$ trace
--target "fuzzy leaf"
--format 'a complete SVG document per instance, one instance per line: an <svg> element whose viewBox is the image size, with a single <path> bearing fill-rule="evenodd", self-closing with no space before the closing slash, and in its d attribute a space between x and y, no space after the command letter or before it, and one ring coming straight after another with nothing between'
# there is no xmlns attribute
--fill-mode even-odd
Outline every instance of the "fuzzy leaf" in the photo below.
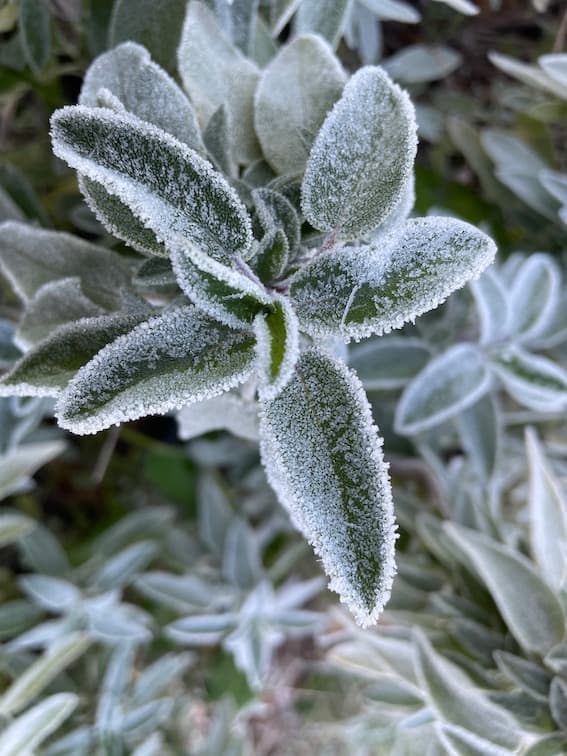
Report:
<svg viewBox="0 0 567 756"><path fill-rule="evenodd" d="M109 47L114 47L123 42L129 41L136 42L147 48L156 62L168 71L173 72L176 68L176 52L180 37L180 33L188 0L115 0L108 30Z"/></svg>
<svg viewBox="0 0 567 756"><path fill-rule="evenodd" d="M302 187L302 207L307 220L318 230L338 232L343 238L352 239L371 231L379 225L398 204L410 179L417 145L414 109L407 95L379 67L366 67L358 71L347 84L342 96L327 117L319 132L308 159Z"/></svg>
<svg viewBox="0 0 567 756"><path fill-rule="evenodd" d="M253 264L255 270L261 281L269 283L275 281L281 277L286 269L290 258L289 243L283 229L274 227L272 230L267 232L257 246L257 250Z"/></svg>
<svg viewBox="0 0 567 756"><path fill-rule="evenodd" d="M441 720L464 728L499 745L514 748L518 745L519 737L517 724L511 715L490 701L467 677L458 667L436 651L421 631L415 631L416 670L420 685L426 691L431 705Z"/></svg>
<svg viewBox="0 0 567 756"><path fill-rule="evenodd" d="M387 59L382 64L385 70L395 79L410 84L439 80L451 74L461 65L463 58L459 53L446 46L429 46L418 44L407 46Z"/></svg>
<svg viewBox="0 0 567 756"><path fill-rule="evenodd" d="M295 31L299 34L316 34L325 39L335 48L339 42L350 6L350 0L302 0L295 18Z"/></svg>
<svg viewBox="0 0 567 756"><path fill-rule="evenodd" d="M560 272L556 264L549 255L539 254L532 254L523 264L515 276L510 293L510 324L517 342L526 342L532 340L545 331L551 320L557 306L561 287Z"/></svg>
<svg viewBox="0 0 567 756"><path fill-rule="evenodd" d="M95 358L80 370L60 398L55 412L60 425L76 433L94 433L107 427L150 414L160 414L183 406L189 402L212 397L242 382L252 370L254 358L253 338L247 332L234 330L208 318L191 305L171 310L140 325L100 351Z"/></svg>
<svg viewBox="0 0 567 756"><path fill-rule="evenodd" d="M5 756L24 756L31 753L70 716L79 703L79 697L73 693L59 693L45 699L10 724L0 735L0 752Z"/></svg>
<svg viewBox="0 0 567 756"><path fill-rule="evenodd" d="M236 162L247 163L259 157L259 148L253 127L253 98L259 74L257 67L232 45L223 33L214 14L203 3L192 1L188 6L178 51L178 67L183 84L195 107L202 127L206 125L219 107L225 104L232 126L232 133Z"/></svg>
<svg viewBox="0 0 567 756"><path fill-rule="evenodd" d="M418 339L406 337L383 337L369 340L360 345L355 345L351 350L348 363L357 374L367 391L377 391L397 389L406 385L425 366L432 355L426 343Z"/></svg>
<svg viewBox="0 0 567 756"><path fill-rule="evenodd" d="M55 153L81 173L103 185L106 190L127 205L135 216L166 245L180 235L200 247L213 257L225 260L236 254L247 255L251 244L251 230L249 217L234 191L208 163L187 147L153 126L106 109L75 106L57 110L52 119L52 139Z"/></svg>
<svg viewBox="0 0 567 756"><path fill-rule="evenodd" d="M130 331L142 321L149 319L151 313L142 311L138 313L120 313L85 319L65 325L24 355L9 372L0 378L0 395L47 396L57 396L79 369L93 358L97 352L120 336Z"/></svg>
<svg viewBox="0 0 567 756"><path fill-rule="evenodd" d="M177 416L178 428L178 435L181 440L189 440L209 432L219 430L225 430L241 438L254 441L258 441L258 426L257 407L255 402L247 401L233 394L225 394L218 397L190 404L180 410Z"/></svg>
<svg viewBox="0 0 567 756"><path fill-rule="evenodd" d="M564 731L567 729L567 683L561 678L557 676L552 680L549 699L552 716L559 728Z"/></svg>
<svg viewBox="0 0 567 756"><path fill-rule="evenodd" d="M396 428L399 433L414 434L430 429L470 407L490 389L490 377L483 354L471 344L462 343L451 347L444 353L430 362L427 366L404 391L397 408L396 417Z"/></svg>
<svg viewBox="0 0 567 756"><path fill-rule="evenodd" d="M509 630L526 651L543 654L565 638L565 617L557 597L538 575L530 561L510 548L474 531L452 523L445 523L445 531L457 547L471 563L491 594Z"/></svg>
<svg viewBox="0 0 567 756"><path fill-rule="evenodd" d="M292 259L296 254L299 248L301 234L299 217L290 201L283 195L270 189L260 188L252 192L257 215L265 231L269 232L273 229L280 229L284 232L289 245L289 249Z"/></svg>
<svg viewBox="0 0 567 756"><path fill-rule="evenodd" d="M542 55L538 60L538 62L542 69L546 74L565 88L565 97L567 97L567 56L563 53Z"/></svg>
<svg viewBox="0 0 567 756"><path fill-rule="evenodd" d="M7 513L0 515L0 547L13 543L17 541L31 531L35 527L35 523L31 518L15 513Z"/></svg>
<svg viewBox="0 0 567 756"><path fill-rule="evenodd" d="M493 342L503 338L508 334L510 319L508 296L504 285L493 268L487 268L477 280L471 282L471 290L474 296L480 322L480 343L484 344Z"/></svg>
<svg viewBox="0 0 567 756"><path fill-rule="evenodd" d="M262 457L269 479L281 502L289 510L295 524L312 544L330 578L330 588L338 592L362 626L374 623L388 600L395 570L394 559L395 526L388 473L381 454L381 445L362 386L354 374L343 365L313 349L304 353L297 364L295 375L274 401L265 403L262 408L260 433Z"/></svg>
<svg viewBox="0 0 567 756"><path fill-rule="evenodd" d="M346 81L346 77L341 65L328 46L320 37L308 35L296 38L282 49L262 73L255 96L255 127L266 159L278 173L291 175L303 173L309 150L302 135L305 131L314 137L319 130L328 112L340 96Z"/></svg>
<svg viewBox="0 0 567 756"><path fill-rule="evenodd" d="M533 355L518 348L509 348L505 352L494 355L491 366L495 373L502 381L508 393L519 403L533 410L545 412L559 412L567 408L567 373L555 363L547 358Z"/></svg>
<svg viewBox="0 0 567 756"><path fill-rule="evenodd" d="M19 491L23 484L29 484L29 478L41 467L62 452L66 445L61 441L42 441L44 442L28 443L17 446L9 451L0 458L0 500ZM34 535L35 529L27 536L23 536L21 543L23 544Z"/></svg>
<svg viewBox="0 0 567 756"><path fill-rule="evenodd" d="M212 646L218 644L226 632L234 628L237 618L234 614L225 613L221 615L206 615L190 616L176 621L165 627L164 634L173 641L188 646Z"/></svg>
<svg viewBox="0 0 567 756"><path fill-rule="evenodd" d="M567 98L567 88L547 71L542 67L526 63L509 56L494 52L489 52L488 57L491 63L514 79L518 80L527 85L550 93L561 98Z"/></svg>
<svg viewBox="0 0 567 756"><path fill-rule="evenodd" d="M20 298L25 302L29 301L44 284L64 278L77 277L81 279L83 293L93 302L104 308L115 308L120 289L129 285L129 271L117 254L64 233L41 230L25 224L14 222L8 222L1 225L0 240L0 268Z"/></svg>
<svg viewBox="0 0 567 756"><path fill-rule="evenodd" d="M469 456L482 480L488 482L497 471L502 434L501 429L501 419L495 401L491 394L486 394L470 407L459 413L457 417L457 423L463 447Z"/></svg>
<svg viewBox="0 0 567 756"><path fill-rule="evenodd" d="M81 599L81 592L71 583L65 580L60 579L43 575L26 575L19 579L19 584L22 589L34 603L48 611L57 613L66 612L73 608Z"/></svg>
<svg viewBox="0 0 567 756"><path fill-rule="evenodd" d="M540 568L542 575L552 589L558 593L567 574L566 556L567 552L567 501L563 492L544 455L543 450L535 432L531 427L526 432L526 450L529 466L529 506L531 551Z"/></svg>
<svg viewBox="0 0 567 756"><path fill-rule="evenodd" d="M211 317L233 328L249 328L257 313L269 306L271 310L271 295L259 284L249 278L237 269L229 268L204 254L197 248L184 244L173 251L171 256L172 264L179 286L194 303Z"/></svg>
<svg viewBox="0 0 567 756"><path fill-rule="evenodd" d="M421 17L417 10L407 3L399 0L361 0L362 4L380 19L385 20L390 20L413 24L419 22Z"/></svg>
<svg viewBox="0 0 567 756"><path fill-rule="evenodd" d="M319 255L291 279L290 295L303 329L311 335L321 337L337 336L346 341L387 333L442 303L448 295L479 274L493 259L496 248L491 239L472 226L456 219L431 217L407 221L400 229L359 247L345 247Z"/></svg>
<svg viewBox="0 0 567 756"><path fill-rule="evenodd" d="M49 59L51 47L51 35L49 10L46 3L42 0L19 0L19 19L18 26L22 52L27 63L32 69L36 75L43 69Z"/></svg>
<svg viewBox="0 0 567 756"><path fill-rule="evenodd" d="M435 728L441 743L446 750L443 752L451 756L514 756L518 753L517 749L511 750L508 748L503 748L484 738L480 737L469 730L459 726L445 723L436 723Z"/></svg>
<svg viewBox="0 0 567 756"><path fill-rule="evenodd" d="M203 138L208 152L214 162L223 173L233 177L238 175L238 171L233 159L232 133L230 119L226 106L223 104L218 107L209 120L203 134Z"/></svg>
<svg viewBox="0 0 567 756"><path fill-rule="evenodd" d="M101 55L93 61L86 73L79 98L79 105L95 107L99 104L98 96L101 89L106 89L112 93L126 110L139 118L164 130L198 152L204 153L204 147L194 110L187 97L170 76L152 60L147 50L142 46L132 42L125 42L114 49Z"/></svg>
<svg viewBox="0 0 567 756"><path fill-rule="evenodd" d="M273 311L266 314L261 313L256 318L254 324L256 339L257 362L259 371L259 395L261 400L269 400L275 398L291 378L296 363L299 355L299 334L297 318L287 299L283 297L277 297L273 304Z"/></svg>

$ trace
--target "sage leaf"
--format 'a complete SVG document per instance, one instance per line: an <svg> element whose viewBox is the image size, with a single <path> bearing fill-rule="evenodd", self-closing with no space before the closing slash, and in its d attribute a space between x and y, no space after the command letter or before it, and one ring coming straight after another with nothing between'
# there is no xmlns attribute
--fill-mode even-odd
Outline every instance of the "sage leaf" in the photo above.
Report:
<svg viewBox="0 0 567 756"><path fill-rule="evenodd" d="M56 409L56 415L61 426L80 434L93 433L113 425L150 414L161 414L194 401L212 397L242 382L252 372L254 359L254 339L249 333L232 329L207 317L191 305L174 309L141 324L100 351L88 364L81 368L60 397Z"/></svg>
<svg viewBox="0 0 567 756"><path fill-rule="evenodd" d="M58 613L67 612L81 600L81 593L78 588L68 581L58 578L42 575L25 575L19 579L19 584L22 589L29 597L33 602L48 611Z"/></svg>
<svg viewBox="0 0 567 756"><path fill-rule="evenodd" d="M509 297L510 307L510 323L516 343L529 342L544 332L552 319L558 304L561 283L560 274L558 267L550 256L542 254L533 254L525 261L515 275Z"/></svg>
<svg viewBox="0 0 567 756"><path fill-rule="evenodd" d="M178 437L183 440L188 440L216 430L225 430L238 437L253 441L258 441L258 420L256 402L247 401L233 394L225 394L211 399L192 403L181 409L177 415L178 429Z"/></svg>
<svg viewBox="0 0 567 756"><path fill-rule="evenodd" d="M560 677L556 675L551 682L549 699L550 707L553 718L560 729L567 730L567 683Z"/></svg>
<svg viewBox="0 0 567 756"><path fill-rule="evenodd" d="M45 66L49 58L51 49L51 39L50 16L47 4L41 0L19 0L19 17L18 24L21 47L25 60L35 74L39 74Z"/></svg>
<svg viewBox="0 0 567 756"><path fill-rule="evenodd" d="M284 195L267 188L254 189L252 194L258 219L267 233L275 228L283 231L288 242L291 258L295 257L299 248L301 232L299 218L292 204Z"/></svg>
<svg viewBox="0 0 567 756"><path fill-rule="evenodd" d="M269 64L261 75L255 95L254 108L254 123L262 149L267 161L278 173L293 175L303 173L310 148L301 136L304 131L315 137L324 121L327 114L341 95L346 81L346 76L340 63L324 40L314 35L305 35L297 38L282 48L278 54Z"/></svg>
<svg viewBox="0 0 567 756"><path fill-rule="evenodd" d="M280 228L275 227L267 232L258 244L253 266L261 281L270 283L279 279L285 271L289 261L290 256L289 243L284 231Z"/></svg>
<svg viewBox="0 0 567 756"><path fill-rule="evenodd" d="M382 457L381 445L362 386L354 374L335 360L312 349L300 357L293 377L276 398L262 405L260 432L262 457L270 482L282 504L290 513L293 521L313 546L330 578L330 586L349 607L360 624L366 626L375 623L389 596L395 571L394 558L395 524L387 469Z"/></svg>
<svg viewBox="0 0 567 756"><path fill-rule="evenodd" d="M348 364L356 373L367 391L380 391L397 389L403 387L423 369L432 356L427 344L419 339L408 337L383 337L368 340L361 344L355 344L351 349Z"/></svg>
<svg viewBox="0 0 567 756"><path fill-rule="evenodd" d="M463 62L462 56L454 50L445 46L429 46L419 44L407 46L382 62L383 67L391 77L408 84L412 84L435 81L444 78L454 72Z"/></svg>
<svg viewBox="0 0 567 756"><path fill-rule="evenodd" d="M341 97L323 123L309 156L302 185L302 208L307 219L317 230L334 232L346 239L353 239L371 231L378 226L398 204L410 179L417 146L415 114L408 96L379 67L366 67L359 70L348 82Z"/></svg>
<svg viewBox="0 0 567 756"><path fill-rule="evenodd" d="M503 383L506 390L518 403L536 411L549 412L559 412L567 408L567 373L554 362L547 358L534 355L517 347L510 347L504 351L494 354L491 363L491 368Z"/></svg>
<svg viewBox="0 0 567 756"><path fill-rule="evenodd" d="M233 154L232 135L230 117L225 105L221 104L213 114L209 120L203 134L203 138L208 152L216 165L224 174L235 178L238 174L237 167L233 159Z"/></svg>
<svg viewBox="0 0 567 756"><path fill-rule="evenodd" d="M257 362L259 373L259 396L261 400L267 400L275 398L291 378L296 363L299 355L299 332L297 318L287 299L283 297L276 297L273 303L273 312L257 314L254 324L256 339Z"/></svg>
<svg viewBox="0 0 567 756"><path fill-rule="evenodd" d="M480 344L487 344L497 341L507 336L510 326L510 306L507 293L502 281L492 268L487 268L476 281L472 281L470 285L475 301L478 313L480 325Z"/></svg>
<svg viewBox="0 0 567 756"><path fill-rule="evenodd" d="M0 735L0 752L5 756L20 756L31 753L70 716L79 703L79 697L73 693L59 693L45 699L10 724Z"/></svg>
<svg viewBox="0 0 567 756"><path fill-rule="evenodd" d="M17 541L31 531L35 526L34 520L26 516L14 513L5 513L0 516L0 547L13 543Z"/></svg>
<svg viewBox="0 0 567 756"><path fill-rule="evenodd" d="M302 35L310 33L325 38L333 48L337 46L351 5L350 0L302 0L295 18L295 33Z"/></svg>
<svg viewBox="0 0 567 756"><path fill-rule="evenodd" d="M251 243L251 229L249 217L235 192L209 164L195 152L156 127L106 109L72 106L56 111L52 119L53 149L58 156L87 177L103 185L106 190L124 203L141 222L154 233L158 242L172 243L179 234L213 256L225 261L234 255L248 256Z"/></svg>
<svg viewBox="0 0 567 756"><path fill-rule="evenodd" d="M0 497L4 498L25 488L30 482L30 477L41 467L55 457L62 453L66 445L61 441L38 441L38 442L19 445L9 451L0 458ZM25 549L26 541L32 538L37 528L36 526L28 535L22 533L20 544Z"/></svg>

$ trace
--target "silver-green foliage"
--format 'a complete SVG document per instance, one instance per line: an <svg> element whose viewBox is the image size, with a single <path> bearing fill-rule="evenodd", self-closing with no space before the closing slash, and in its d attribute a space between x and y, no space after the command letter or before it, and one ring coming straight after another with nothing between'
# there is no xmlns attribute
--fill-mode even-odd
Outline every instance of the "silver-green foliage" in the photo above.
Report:
<svg viewBox="0 0 567 756"><path fill-rule="evenodd" d="M84 197L106 229L142 255L154 256L136 270L119 253L16 223L7 224L0 246L0 265L27 307L19 341L32 348L1 381L1 393L56 395L58 424L77 433L94 433L115 424L213 399L229 389L237 399L257 393L261 403L260 439L268 471L282 503L321 556L332 585L362 623L374 621L387 600L394 572L394 524L389 483L379 437L358 379L326 354L328 336L347 341L388 332L434 307L484 269L494 257L495 245L483 232L461 221L436 218L406 221L413 190L412 170L417 144L414 110L408 96L379 67L365 67L348 80L327 41L313 33L293 37L263 70L247 56L251 27L230 3L218 17L202 3L190 1L180 37L177 61L186 95L140 44L126 42L99 57L88 70L79 105L58 110L51 119L54 153L78 171ZM115 4L112 37L122 39L129 2ZM298 30L316 25L307 5L298 19ZM65 319L64 300L72 291L74 312Z"/></svg>

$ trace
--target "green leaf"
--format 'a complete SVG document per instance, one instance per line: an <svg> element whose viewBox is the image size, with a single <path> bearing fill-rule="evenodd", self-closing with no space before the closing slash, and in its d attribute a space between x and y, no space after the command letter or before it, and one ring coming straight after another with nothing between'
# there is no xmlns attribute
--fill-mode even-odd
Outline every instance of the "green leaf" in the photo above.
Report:
<svg viewBox="0 0 567 756"><path fill-rule="evenodd" d="M176 70L176 51L179 43L181 30L188 0L115 0L108 30L109 47L114 47L123 42L129 41L136 42L147 48L155 61L169 72Z"/></svg>
<svg viewBox="0 0 567 756"><path fill-rule="evenodd" d="M15 680L0 699L0 713L5 716L17 713L40 694L42 690L64 670L83 654L90 642L87 636L81 633L71 633L57 640Z"/></svg>
<svg viewBox="0 0 567 756"><path fill-rule="evenodd" d="M18 24L22 51L26 61L35 74L39 74L45 66L49 58L51 49L50 28L50 17L47 3L42 0L19 0L19 20Z"/></svg>
<svg viewBox="0 0 567 756"><path fill-rule="evenodd" d="M225 430L238 437L254 441L258 441L258 422L257 403L253 401L248 401L230 393L210 399L192 403L181 409L177 416L178 428L178 435L181 440L189 440L212 431Z"/></svg>
<svg viewBox="0 0 567 756"><path fill-rule="evenodd" d="M293 521L313 546L330 578L330 588L338 592L362 626L375 623L389 597L395 570L394 559L395 527L389 479L381 451L381 445L362 386L354 374L342 364L313 349L303 354L297 363L295 375L276 398L262 406L260 434L262 457L270 482L284 507L289 510Z"/></svg>
<svg viewBox="0 0 567 756"><path fill-rule="evenodd" d="M112 93L126 110L141 119L169 133L191 148L201 153L205 151L194 109L185 94L175 82L162 68L152 61L149 53L144 47L133 42L125 42L114 49L101 55L93 61L86 73L79 98L79 105L94 107L99 105L98 97L100 90L105 89Z"/></svg>
<svg viewBox="0 0 567 756"><path fill-rule="evenodd" d="M420 687L426 691L429 702L437 715L441 720L468 730L473 733L494 743L512 749L518 745L519 735L517 724L511 715L488 699L480 689L475 687L468 677L452 662L436 651L423 633L414 630L416 673L420 682Z"/></svg>
<svg viewBox="0 0 567 756"><path fill-rule="evenodd" d="M29 477L35 473L39 468L61 453L66 445L61 441L42 441L44 442L28 443L17 446L0 457L0 500L16 492L25 484L29 484ZM28 535L23 535L21 543L25 547L26 541L34 536L37 528Z"/></svg>
<svg viewBox="0 0 567 756"><path fill-rule="evenodd" d="M350 350L348 364L357 374L367 391L376 391L391 390L403 387L426 365L432 355L426 343L416 338L404 337L383 337L371 339L359 345L354 345Z"/></svg>
<svg viewBox="0 0 567 756"><path fill-rule="evenodd" d="M528 342L541 335L546 330L552 319L558 304L561 285L561 276L559 268L550 256L536 253L527 258L514 277L509 297L510 307L510 321L509 325L517 343Z"/></svg>
<svg viewBox="0 0 567 756"><path fill-rule="evenodd" d="M471 282L471 290L475 300L480 326L480 344L487 344L504 339L509 335L510 318L508 294L500 277L493 268L489 266L477 280Z"/></svg>
<svg viewBox="0 0 567 756"><path fill-rule="evenodd" d="M259 146L255 135L253 123L253 99L259 73L255 64L244 56L224 35L214 14L203 4L194 0L189 3L178 51L178 68L184 86L196 110L203 128L220 106L225 105L230 119L236 162L246 164L259 157Z"/></svg>
<svg viewBox="0 0 567 756"><path fill-rule="evenodd" d="M290 295L303 329L311 335L319 337L340 337L343 341L356 340L375 334L387 333L439 305L454 291L479 274L493 260L496 248L491 239L471 225L455 219L430 217L408 221L395 231L358 247L343 247L320 254L291 278Z"/></svg>
<svg viewBox="0 0 567 756"><path fill-rule="evenodd" d="M277 172L283 174L298 174L303 172L309 151L302 134L306 132L314 137L319 130L328 112L340 96L347 79L341 65L326 42L317 36L307 35L295 39L283 48L264 70L259 82L255 97L254 124L266 159Z"/></svg>
<svg viewBox="0 0 567 756"><path fill-rule="evenodd" d="M518 403L536 411L547 412L562 412L567 406L567 373L559 365L547 358L534 355L517 347L510 347L504 351L495 352L490 366L503 384L506 390Z"/></svg>
<svg viewBox="0 0 567 756"><path fill-rule="evenodd" d="M530 541L532 554L540 569L543 577L552 589L558 593L567 575L566 557L567 553L567 500L558 481L545 457L542 447L533 428L527 428L525 432L527 457L529 466L529 493Z"/></svg>
<svg viewBox="0 0 567 756"><path fill-rule="evenodd" d="M287 267L290 255L289 250L289 243L283 229L274 227L271 231L268 231L257 245L257 251L253 262L255 271L256 271L261 281L268 283L278 280L284 273Z"/></svg>
<svg viewBox="0 0 567 756"><path fill-rule="evenodd" d="M560 729L564 731L567 730L567 682L558 676L552 679L549 698L550 707L553 718Z"/></svg>
<svg viewBox="0 0 567 756"><path fill-rule="evenodd" d="M104 348L78 372L58 401L56 415L61 426L80 434L93 433L113 425L150 414L162 414L191 402L215 396L244 381L253 369L254 357L254 339L248 332L235 330L208 318L191 305L171 310L142 324Z"/></svg>
<svg viewBox="0 0 567 756"><path fill-rule="evenodd" d="M518 752L516 749L512 750L498 746L492 742L480 737L472 732L462 727L445 723L436 723L435 728L438 734L440 741L445 748L444 753L451 754L451 756L515 756Z"/></svg>
<svg viewBox="0 0 567 756"><path fill-rule="evenodd" d="M35 522L27 516L14 513L7 513L0 515L0 547L13 543L17 541L32 530L35 526Z"/></svg>
<svg viewBox="0 0 567 756"><path fill-rule="evenodd" d="M45 699L10 724L0 735L0 752L5 756L23 756L32 752L69 717L79 703L79 697L73 693L59 693Z"/></svg>
<svg viewBox="0 0 567 756"><path fill-rule="evenodd" d="M16 204L29 220L34 221L38 221L43 226L50 226L49 218L35 190L28 178L13 163L5 162L0 168L0 186Z"/></svg>
<svg viewBox="0 0 567 756"><path fill-rule="evenodd" d="M0 269L10 282L17 295L25 302L29 301L44 284L61 279L76 277L80 278L83 292L91 301L104 308L113 309L119 300L120 290L129 286L130 275L127 267L117 254L64 233L41 230L22 223L9 222L2 224L0 234Z"/></svg>
<svg viewBox="0 0 567 756"><path fill-rule="evenodd" d="M173 269L180 287L193 302L211 317L233 328L243 328L250 327L256 315L267 307L272 308L272 297L262 285L236 269L230 268L212 259L196 248L184 244L173 251L171 257Z"/></svg>
<svg viewBox="0 0 567 756"><path fill-rule="evenodd" d="M323 231L332 231L347 239L353 239L371 231L383 222L401 199L411 176L417 145L414 109L407 94L394 84L383 70L377 67L365 67L357 72L347 84L341 98L327 117L316 139L308 159L302 189L302 207L307 220L316 228Z"/></svg>
<svg viewBox="0 0 567 756"><path fill-rule="evenodd" d="M463 447L467 453L481 478L484 482L488 482L497 471L502 440L501 417L492 394L486 394L470 407L459 413L457 417L457 423Z"/></svg>
<svg viewBox="0 0 567 756"><path fill-rule="evenodd" d="M81 319L63 326L52 335L25 354L8 373L0 378L0 395L45 396L57 396L80 368L88 362L104 347L120 336L130 331L141 322L150 318L150 310L137 313L120 313L98 317Z"/></svg>
<svg viewBox="0 0 567 756"><path fill-rule="evenodd" d="M384 69L395 79L410 84L434 81L445 77L454 72L463 62L462 55L449 47L439 45L433 46L417 44L406 46L383 62Z"/></svg>
<svg viewBox="0 0 567 756"><path fill-rule="evenodd" d="M445 531L457 547L471 563L491 594L509 630L525 651L544 654L565 637L565 619L559 600L536 572L531 562L519 553L481 534L453 523L445 523Z"/></svg>
<svg viewBox="0 0 567 756"><path fill-rule="evenodd" d="M526 659L501 650L494 651L493 657L501 671L516 685L538 700L546 702L548 697L551 678L551 674L542 666Z"/></svg>
<svg viewBox="0 0 567 756"><path fill-rule="evenodd" d="M306 34L310 33L318 35L326 39L335 49L340 39L350 7L350 0L302 0L295 18L295 30L297 34Z"/></svg>
<svg viewBox="0 0 567 756"><path fill-rule="evenodd" d="M273 312L263 313L256 316L254 326L256 337L257 362L259 371L259 395L262 400L274 399L288 382L291 378L299 355L299 333L297 319L293 310L287 299L283 297L276 297L273 304Z"/></svg>
<svg viewBox="0 0 567 756"><path fill-rule="evenodd" d="M279 229L284 232L289 245L291 260L295 257L299 248L301 234L299 217L290 201L283 195L271 189L263 188L254 189L252 194L258 219L266 232Z"/></svg>
<svg viewBox="0 0 567 756"><path fill-rule="evenodd" d="M251 245L251 230L249 217L233 189L196 153L162 131L126 115L120 115L105 109L74 106L57 110L52 119L52 138L55 153L81 173L103 185L106 190L127 205L135 216L166 245L180 234L213 257L225 260L236 254L246 257Z"/></svg>
<svg viewBox="0 0 567 756"><path fill-rule="evenodd" d="M222 103L212 115L207 124L203 137L207 150L216 165L225 175L233 177L238 176L238 171L233 159L232 133L230 119L226 106Z"/></svg>

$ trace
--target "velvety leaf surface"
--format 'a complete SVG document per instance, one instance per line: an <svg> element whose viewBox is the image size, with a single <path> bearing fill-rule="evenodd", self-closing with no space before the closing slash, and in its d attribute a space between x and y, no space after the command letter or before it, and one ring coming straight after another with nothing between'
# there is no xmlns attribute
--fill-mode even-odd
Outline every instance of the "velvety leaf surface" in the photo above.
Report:
<svg viewBox="0 0 567 756"><path fill-rule="evenodd" d="M519 403L533 410L547 412L556 412L564 410L567 406L567 373L558 365L548 358L535 355L523 350L519 348L509 348L503 352L495 354L492 363L492 368L503 383L508 393Z"/></svg>
<svg viewBox="0 0 567 756"><path fill-rule="evenodd" d="M283 297L276 297L273 303L273 311L257 315L254 324L256 339L257 361L259 372L259 395L262 400L269 400L275 398L291 378L299 353L299 333L297 319L293 310L287 299Z"/></svg>
<svg viewBox="0 0 567 756"><path fill-rule="evenodd" d="M305 34L309 33L319 35L328 41L333 47L337 47L350 6L349 0L302 0L295 18L295 29L298 34Z"/></svg>
<svg viewBox="0 0 567 756"><path fill-rule="evenodd" d="M50 54L51 44L50 13L46 3L41 0L19 0L19 30L22 52L27 63L35 73L39 73L47 62Z"/></svg>

